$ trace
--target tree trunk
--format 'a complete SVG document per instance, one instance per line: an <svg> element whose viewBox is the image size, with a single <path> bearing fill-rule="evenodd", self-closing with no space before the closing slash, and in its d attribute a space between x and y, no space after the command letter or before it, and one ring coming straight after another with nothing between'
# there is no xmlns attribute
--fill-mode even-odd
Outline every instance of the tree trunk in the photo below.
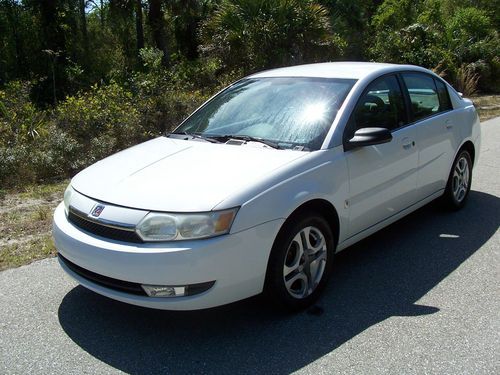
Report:
<svg viewBox="0 0 500 375"><path fill-rule="evenodd" d="M104 18L105 20L104 13L104 5L103 0L100 0L100 8L99 10L100 14L100 18L101 28L105 27L104 26Z"/></svg>
<svg viewBox="0 0 500 375"><path fill-rule="evenodd" d="M58 13L59 15L59 0L40 0L39 2L41 21L42 33L43 31L42 40L45 49L49 49L55 51L65 51L65 34L59 24Z"/></svg>
<svg viewBox="0 0 500 375"><path fill-rule="evenodd" d="M66 50L65 33L61 25L60 15L61 5L60 0L39 0L38 4L40 11L40 16L42 35L42 49L46 55L49 63L46 67L51 72L46 75L53 78L51 80L41 84L41 89L43 93L44 99L48 99L50 90L52 92L53 102L57 104L57 96L64 96L66 77L65 67L66 63Z"/></svg>
<svg viewBox="0 0 500 375"><path fill-rule="evenodd" d="M89 45L88 33L87 30L86 11L85 13L86 4L86 0L79 0L80 23L80 24L83 41L83 45L85 54L85 59L88 55Z"/></svg>
<svg viewBox="0 0 500 375"><path fill-rule="evenodd" d="M135 17L136 25L136 33L137 49L138 54L140 50L140 49L144 48L144 38L143 23L142 4L142 0L135 0L135 7L136 19Z"/></svg>
<svg viewBox="0 0 500 375"><path fill-rule="evenodd" d="M197 37L199 24L202 18L201 15L201 11L198 11L198 7L197 0L185 0L176 3L172 8L174 14L176 15L175 20L175 36L179 50L189 59L194 61L198 56L198 42Z"/></svg>
<svg viewBox="0 0 500 375"><path fill-rule="evenodd" d="M23 40L19 33L18 29L19 25L19 9L21 5L16 4L18 3L11 2L6 5L7 11L7 18L12 30L12 34L14 42L15 50L15 60L18 64L13 64L14 76L16 78L25 77L30 73L27 69L27 65L25 56L24 51Z"/></svg>
<svg viewBox="0 0 500 375"><path fill-rule="evenodd" d="M170 58L166 41L165 34L164 26L163 13L161 6L161 0L148 0L149 6L149 11L148 18L154 41L157 48L163 52L162 63L164 66L168 66Z"/></svg>

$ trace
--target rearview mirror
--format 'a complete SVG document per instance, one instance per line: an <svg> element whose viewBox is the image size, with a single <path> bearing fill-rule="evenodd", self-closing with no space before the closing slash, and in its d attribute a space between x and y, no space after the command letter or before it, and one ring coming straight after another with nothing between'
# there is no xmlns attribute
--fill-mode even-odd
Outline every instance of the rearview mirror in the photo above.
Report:
<svg viewBox="0 0 500 375"><path fill-rule="evenodd" d="M371 127L369 128L364 128L360 129L355 132L353 137L347 142L346 149L352 149L357 147L361 147L380 144L386 143L392 141L392 134L387 128Z"/></svg>

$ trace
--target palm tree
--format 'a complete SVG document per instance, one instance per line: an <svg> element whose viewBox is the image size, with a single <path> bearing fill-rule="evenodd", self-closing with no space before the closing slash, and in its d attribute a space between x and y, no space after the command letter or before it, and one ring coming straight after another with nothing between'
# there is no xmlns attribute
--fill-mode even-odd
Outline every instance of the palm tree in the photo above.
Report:
<svg viewBox="0 0 500 375"><path fill-rule="evenodd" d="M343 40L331 31L328 12L326 8L311 0L223 0L212 15L204 23L201 30L202 50L207 55L220 58L227 68L242 66L248 71L290 64L315 61L335 57L339 55L344 45Z"/></svg>

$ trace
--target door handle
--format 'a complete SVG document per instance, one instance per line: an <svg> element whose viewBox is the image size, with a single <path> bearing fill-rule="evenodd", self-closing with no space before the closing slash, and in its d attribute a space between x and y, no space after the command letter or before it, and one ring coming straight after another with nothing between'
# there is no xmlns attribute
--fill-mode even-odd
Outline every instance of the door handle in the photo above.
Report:
<svg viewBox="0 0 500 375"><path fill-rule="evenodd" d="M446 129L450 129L453 128L453 124L452 124L451 120L446 120L445 123Z"/></svg>
<svg viewBox="0 0 500 375"><path fill-rule="evenodd" d="M409 142L405 143L402 145L403 149L407 150L411 148L413 146L414 146L415 143L413 142Z"/></svg>
<svg viewBox="0 0 500 375"><path fill-rule="evenodd" d="M413 146L415 146L415 141L411 141L408 137L406 137L401 140L401 141L403 149L407 150L411 148Z"/></svg>

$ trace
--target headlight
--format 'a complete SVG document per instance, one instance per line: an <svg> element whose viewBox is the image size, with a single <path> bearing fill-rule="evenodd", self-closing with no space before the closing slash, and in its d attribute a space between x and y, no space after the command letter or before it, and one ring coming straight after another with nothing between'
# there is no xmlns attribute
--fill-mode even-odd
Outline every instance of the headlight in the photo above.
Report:
<svg viewBox="0 0 500 375"><path fill-rule="evenodd" d="M202 213L185 214L161 213L151 212L145 216L137 226L136 231L143 241L147 242L154 241L168 241L206 238L225 234L229 232L238 208L226 210Z"/></svg>
<svg viewBox="0 0 500 375"><path fill-rule="evenodd" d="M69 184L64 193L64 204L66 213L68 213L69 209L70 202L73 191L71 184Z"/></svg>

